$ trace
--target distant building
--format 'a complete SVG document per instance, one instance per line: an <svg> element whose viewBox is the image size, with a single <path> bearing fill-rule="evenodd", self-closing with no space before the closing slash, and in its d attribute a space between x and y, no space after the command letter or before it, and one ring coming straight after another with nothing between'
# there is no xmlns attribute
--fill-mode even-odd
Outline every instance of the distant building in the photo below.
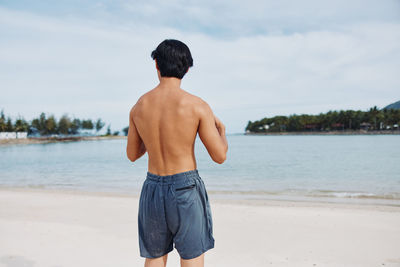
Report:
<svg viewBox="0 0 400 267"><path fill-rule="evenodd" d="M334 123L330 126L334 129L344 129L344 124L340 123Z"/></svg>
<svg viewBox="0 0 400 267"><path fill-rule="evenodd" d="M362 122L360 125L360 129L365 130L369 130L371 128L371 124L367 122Z"/></svg>
<svg viewBox="0 0 400 267"><path fill-rule="evenodd" d="M316 129L320 126L317 124L309 123L311 124L306 124L305 127L307 129L315 130Z"/></svg>
<svg viewBox="0 0 400 267"><path fill-rule="evenodd" d="M27 132L0 132L0 139L23 139L27 138Z"/></svg>

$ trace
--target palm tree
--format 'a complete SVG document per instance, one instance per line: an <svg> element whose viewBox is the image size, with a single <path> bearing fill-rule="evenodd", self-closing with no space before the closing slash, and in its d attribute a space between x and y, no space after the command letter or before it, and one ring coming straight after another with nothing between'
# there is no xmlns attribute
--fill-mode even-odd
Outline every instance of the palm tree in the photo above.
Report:
<svg viewBox="0 0 400 267"><path fill-rule="evenodd" d="M6 129L6 122L4 112L5 111L1 110L0 117L0 132L4 132Z"/></svg>
<svg viewBox="0 0 400 267"><path fill-rule="evenodd" d="M97 134L104 126L106 124L103 122L102 121L99 117L98 120L97 120L95 125L96 131Z"/></svg>

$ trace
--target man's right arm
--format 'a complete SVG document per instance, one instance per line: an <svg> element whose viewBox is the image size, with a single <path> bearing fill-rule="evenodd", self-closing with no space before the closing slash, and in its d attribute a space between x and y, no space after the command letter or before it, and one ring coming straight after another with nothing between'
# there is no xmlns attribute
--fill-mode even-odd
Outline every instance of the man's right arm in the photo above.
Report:
<svg viewBox="0 0 400 267"><path fill-rule="evenodd" d="M211 158L217 163L222 164L226 159L226 154L228 149L228 145L225 133L225 127L220 120L216 118L212 111L210 107L205 101L201 101L201 105L199 107L199 115L200 117L198 130L199 136L202 142L205 146Z"/></svg>

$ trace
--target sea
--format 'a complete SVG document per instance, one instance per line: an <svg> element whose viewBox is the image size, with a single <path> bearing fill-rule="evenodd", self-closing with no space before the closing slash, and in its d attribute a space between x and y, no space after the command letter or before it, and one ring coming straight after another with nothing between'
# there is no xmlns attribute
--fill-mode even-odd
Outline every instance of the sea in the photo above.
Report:
<svg viewBox="0 0 400 267"><path fill-rule="evenodd" d="M258 199L356 203L365 204L400 205L400 135L255 135L233 134L227 136L229 147L226 161L222 165L212 161L200 139L196 138L195 151L198 171L205 184L210 198L235 199ZM38 144L0 146L0 187L33 188L126 194L138 196L147 173L147 154L133 163L126 158L126 139L110 139Z"/></svg>

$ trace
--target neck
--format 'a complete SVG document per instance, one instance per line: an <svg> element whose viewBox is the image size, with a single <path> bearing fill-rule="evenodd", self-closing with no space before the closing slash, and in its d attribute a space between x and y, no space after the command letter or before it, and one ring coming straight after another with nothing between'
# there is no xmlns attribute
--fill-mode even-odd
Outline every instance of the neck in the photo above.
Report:
<svg viewBox="0 0 400 267"><path fill-rule="evenodd" d="M173 77L161 77L160 80L160 85L158 86L162 87L171 88L175 88L180 89L181 83L181 79L180 79Z"/></svg>

